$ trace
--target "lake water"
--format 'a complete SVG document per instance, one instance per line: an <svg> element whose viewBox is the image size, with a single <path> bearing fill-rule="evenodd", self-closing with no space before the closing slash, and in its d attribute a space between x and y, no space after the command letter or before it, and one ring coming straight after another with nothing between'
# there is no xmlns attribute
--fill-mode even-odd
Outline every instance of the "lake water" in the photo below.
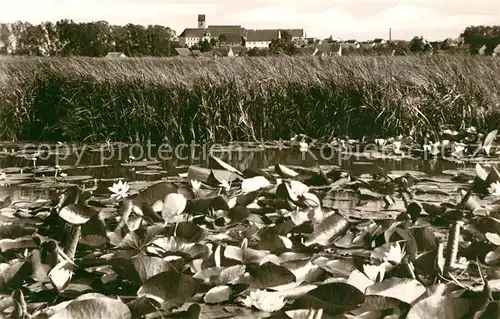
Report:
<svg viewBox="0 0 500 319"><path fill-rule="evenodd" d="M170 177L187 172L189 165L208 167L210 146L184 146L157 148L132 144L98 145L26 144L0 143L0 171L6 171L8 176L17 176L23 172L23 180L12 185L0 185L0 199L10 195L12 201L44 199L54 198L58 192L57 187L40 186L39 183L49 176L54 176L54 167L57 163L67 175L67 183L72 177L77 180L70 183L74 183L93 186L95 179L108 179L123 178L129 181L152 181ZM314 148L304 153L296 146L273 143L261 145L254 143L211 147L215 155L241 171L251 167L264 169L272 167L277 163L290 166L312 167L323 166L339 166L356 175L376 172L383 168L388 171L417 171L426 173L431 176L439 175L445 170L474 167L475 163L470 163L438 159L420 160L390 156L383 157L378 153L369 154L365 152L347 154L333 151L331 147ZM36 163L29 158L37 154ZM29 172L33 177L26 177ZM135 161L129 158L134 155ZM82 180L78 180L78 176L82 176Z"/></svg>

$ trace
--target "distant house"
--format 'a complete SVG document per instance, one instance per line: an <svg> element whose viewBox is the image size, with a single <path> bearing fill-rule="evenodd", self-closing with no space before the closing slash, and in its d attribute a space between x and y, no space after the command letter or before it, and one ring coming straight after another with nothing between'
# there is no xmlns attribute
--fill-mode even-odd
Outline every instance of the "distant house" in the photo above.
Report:
<svg viewBox="0 0 500 319"><path fill-rule="evenodd" d="M247 30L240 25L210 25L206 26L206 16L202 14L198 15L197 28L186 28L179 36L179 46L190 48L203 40L216 40L219 47L231 47L244 46L248 48L267 48L272 40L281 37L281 32L286 32L290 36L292 41L299 43L304 41L306 32L302 29L284 29L280 30L276 29L260 30Z"/></svg>
<svg viewBox="0 0 500 319"><path fill-rule="evenodd" d="M281 38L281 34L280 30L272 29L261 29L259 30L247 30L246 36L245 47L248 48L268 48L272 40Z"/></svg>
<svg viewBox="0 0 500 319"><path fill-rule="evenodd" d="M179 36L179 45L184 46L191 47L199 43L206 33L206 29L194 28L186 28Z"/></svg>
<svg viewBox="0 0 500 319"><path fill-rule="evenodd" d="M216 47L211 50L212 51L202 53L204 56L209 57L219 58L220 57L235 57L236 55L233 50L233 48L227 47Z"/></svg>
<svg viewBox="0 0 500 319"><path fill-rule="evenodd" d="M492 55L495 56L500 56L500 44L496 46L493 51Z"/></svg>
<svg viewBox="0 0 500 319"><path fill-rule="evenodd" d="M351 40L347 40L342 43L342 47L345 49L356 49L360 47L360 45L357 40L349 39Z"/></svg>
<svg viewBox="0 0 500 319"><path fill-rule="evenodd" d="M127 56L122 52L110 52L104 57L108 59L127 58Z"/></svg>
<svg viewBox="0 0 500 319"><path fill-rule="evenodd" d="M386 43L386 40L381 38L376 38L371 42L373 47L380 45L382 45Z"/></svg>
<svg viewBox="0 0 500 319"><path fill-rule="evenodd" d="M363 50L368 51L374 48L377 45L374 42L370 41L366 41L362 42L359 42L357 46L357 48Z"/></svg>
<svg viewBox="0 0 500 319"><path fill-rule="evenodd" d="M342 48L340 44L322 44L324 45L319 45L315 48L313 53L311 54L314 56L322 57L331 56L341 56L342 54Z"/></svg>
<svg viewBox="0 0 500 319"><path fill-rule="evenodd" d="M242 25L210 25L205 28L186 28L179 36L179 45L184 46L191 47L197 44L201 41L205 39L210 40L210 39L221 40L221 45L231 46L236 45L242 45L243 43L245 33L245 29L240 26Z"/></svg>
<svg viewBox="0 0 500 319"><path fill-rule="evenodd" d="M184 57L188 56L192 56L193 54L190 49L186 48L175 48L175 50L178 56Z"/></svg>
<svg viewBox="0 0 500 319"><path fill-rule="evenodd" d="M295 41L303 40L305 37L305 33L303 29L280 29L281 33L285 33L285 32L291 37L291 41L297 42Z"/></svg>
<svg viewBox="0 0 500 319"><path fill-rule="evenodd" d="M228 47L235 46L240 46L244 44L244 35L243 35L239 32L233 32L229 33L222 33L218 36L217 37L218 45L221 46L230 46Z"/></svg>
<svg viewBox="0 0 500 319"><path fill-rule="evenodd" d="M308 45L320 44L322 43L318 43L316 38L312 37L309 37L305 39Z"/></svg>
<svg viewBox="0 0 500 319"><path fill-rule="evenodd" d="M245 48L268 48L272 40L282 38L283 34L285 33L289 35L291 39L290 40L298 44L303 45L307 45L304 37L305 33L303 29L256 29L252 30L246 30Z"/></svg>
<svg viewBox="0 0 500 319"><path fill-rule="evenodd" d="M445 50L449 48L454 47L456 46L454 40L450 38L447 38L440 43L439 48L440 49L445 49Z"/></svg>

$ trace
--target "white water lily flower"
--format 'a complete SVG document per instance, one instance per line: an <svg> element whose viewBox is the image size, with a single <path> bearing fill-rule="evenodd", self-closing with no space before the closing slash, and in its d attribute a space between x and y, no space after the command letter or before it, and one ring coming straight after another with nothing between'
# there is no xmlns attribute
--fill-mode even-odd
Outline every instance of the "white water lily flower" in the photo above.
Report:
<svg viewBox="0 0 500 319"><path fill-rule="evenodd" d="M365 274L368 278L374 282L380 282L384 279L385 273L385 267L381 265L376 265L364 264L363 266L363 270Z"/></svg>
<svg viewBox="0 0 500 319"><path fill-rule="evenodd" d="M498 181L495 182L490 184L490 187L488 189L489 193L494 196L500 196L500 182Z"/></svg>
<svg viewBox="0 0 500 319"><path fill-rule="evenodd" d="M7 178L7 176L5 172L1 172L3 173L0 173L0 180L6 180Z"/></svg>
<svg viewBox="0 0 500 319"><path fill-rule="evenodd" d="M162 215L163 218L167 223L173 216L182 214L187 204L187 200L184 195L177 193L171 193L166 196L163 204Z"/></svg>
<svg viewBox="0 0 500 319"><path fill-rule="evenodd" d="M223 180L220 185L220 187L224 188L226 192L230 190L230 185L227 180Z"/></svg>
<svg viewBox="0 0 500 319"><path fill-rule="evenodd" d="M425 151L434 156L438 155L440 151L439 148L439 147L441 144L440 142L432 143L432 142L429 144L424 144L423 147L424 151Z"/></svg>
<svg viewBox="0 0 500 319"><path fill-rule="evenodd" d="M387 141L386 139L379 138L375 138L375 144L376 144L381 147L385 145Z"/></svg>
<svg viewBox="0 0 500 319"><path fill-rule="evenodd" d="M472 126L466 129L467 132L472 134L477 133L477 131L476 127Z"/></svg>
<svg viewBox="0 0 500 319"><path fill-rule="evenodd" d="M309 147L309 145L305 142L301 141L300 143L299 141L300 151L303 152L307 152Z"/></svg>
<svg viewBox="0 0 500 319"><path fill-rule="evenodd" d="M432 148L430 152L433 156L437 156L440 152L440 151L439 147L443 144L439 143L441 142L437 142L432 144Z"/></svg>
<svg viewBox="0 0 500 319"><path fill-rule="evenodd" d="M60 176L64 178L68 176L67 173L62 172L61 174L60 172Z"/></svg>
<svg viewBox="0 0 500 319"><path fill-rule="evenodd" d="M200 189L201 185L201 182L196 180L190 180L191 186L194 192L196 192Z"/></svg>
<svg viewBox="0 0 500 319"><path fill-rule="evenodd" d="M112 199L119 199L126 198L128 195L127 191L128 192L130 188L130 186L127 182L123 182L119 179L118 183L114 183L112 187L108 187L109 190L113 193L111 196Z"/></svg>
<svg viewBox="0 0 500 319"><path fill-rule="evenodd" d="M400 149L402 144L401 141L394 141L393 144L394 149L394 153L399 153L397 154L401 153L401 150Z"/></svg>
<svg viewBox="0 0 500 319"><path fill-rule="evenodd" d="M461 143L457 143L456 142L454 151L452 152L452 156L459 158L464 156L465 146L465 144Z"/></svg>
<svg viewBox="0 0 500 319"><path fill-rule="evenodd" d="M399 243L395 243L393 246L392 243L389 247L389 251L384 253L383 262L384 265L393 267L396 266L401 263L402 260L405 255L405 252L403 247L402 249Z"/></svg>
<svg viewBox="0 0 500 319"><path fill-rule="evenodd" d="M250 292L250 296L246 297L246 299L242 300L243 305L247 307L251 308L252 306L262 311L271 312L275 312L281 310L286 304L284 298L277 292L270 292L263 290L258 289L258 290Z"/></svg>

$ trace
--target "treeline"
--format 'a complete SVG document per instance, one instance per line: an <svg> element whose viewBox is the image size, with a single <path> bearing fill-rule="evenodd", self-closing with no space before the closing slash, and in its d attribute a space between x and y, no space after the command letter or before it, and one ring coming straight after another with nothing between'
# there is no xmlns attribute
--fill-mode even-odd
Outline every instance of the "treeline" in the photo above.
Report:
<svg viewBox="0 0 500 319"><path fill-rule="evenodd" d="M122 52L129 56L171 56L176 54L174 48L178 45L175 31L168 27L157 25L142 26L142 25L129 24L122 26L111 25L105 21L100 21L85 23L76 23L71 20L65 19L54 23L46 22L36 25L20 21L8 24L0 24L0 54L43 56L84 56L97 57L104 56L109 52ZM490 55L500 43L500 26L470 26L460 35L462 44L468 45L470 54L477 54L482 47L483 54ZM447 40L442 41L437 47L433 47L421 37L415 37L411 40L390 43L368 53L358 49L359 54L370 54L382 50L381 54L394 51L403 54L410 52L420 52L434 49L445 50L453 49L447 46ZM247 55L273 55L281 53L293 55L299 52L298 48L286 39L275 39L268 50L258 50L250 49ZM210 51L222 39L214 39L198 43L197 48L204 52Z"/></svg>
<svg viewBox="0 0 500 319"><path fill-rule="evenodd" d="M141 25L129 24L122 26L111 25L105 21L101 21L86 23L77 23L66 19L54 23L46 22L36 25L21 21L9 24L0 24L0 54L46 56L83 56L98 57L103 56L110 52L116 51L123 52L129 56L168 56L173 54L174 50L173 40L176 32L168 27L157 25L150 25L146 27Z"/></svg>
<svg viewBox="0 0 500 319"><path fill-rule="evenodd" d="M470 49L473 54L477 54L480 48L485 47L485 54L490 55L500 43L500 24L495 26L475 26L467 27L461 35L465 43L470 45Z"/></svg>

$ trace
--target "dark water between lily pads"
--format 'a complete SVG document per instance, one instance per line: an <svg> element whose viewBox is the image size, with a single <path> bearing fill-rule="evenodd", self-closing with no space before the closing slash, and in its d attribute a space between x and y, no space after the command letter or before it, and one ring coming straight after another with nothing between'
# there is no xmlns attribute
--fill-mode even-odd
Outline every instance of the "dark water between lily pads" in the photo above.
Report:
<svg viewBox="0 0 500 319"><path fill-rule="evenodd" d="M146 150L138 145L85 145L81 144L65 147L55 144L22 144L0 143L0 172L6 172L5 178L0 181L0 199L10 196L13 201L45 199L54 198L58 191L72 184L78 184L84 187L93 187L98 179L124 179L140 188L153 181L178 177L182 173L186 173L190 165L208 167L209 147L205 146L170 148L170 153L156 149ZM250 167L263 169L272 168L277 163L293 167L313 168L320 166L339 166L355 175L368 174L378 172L381 168L387 171L417 171L432 176L437 176L448 170L466 170L474 167L475 163L455 160L433 158L424 160L379 153L342 153L329 149L315 147L305 152L300 150L298 146L268 143L261 145L249 143L244 145L212 148L214 155L242 171ZM61 170L56 175L55 165L60 165Z"/></svg>

